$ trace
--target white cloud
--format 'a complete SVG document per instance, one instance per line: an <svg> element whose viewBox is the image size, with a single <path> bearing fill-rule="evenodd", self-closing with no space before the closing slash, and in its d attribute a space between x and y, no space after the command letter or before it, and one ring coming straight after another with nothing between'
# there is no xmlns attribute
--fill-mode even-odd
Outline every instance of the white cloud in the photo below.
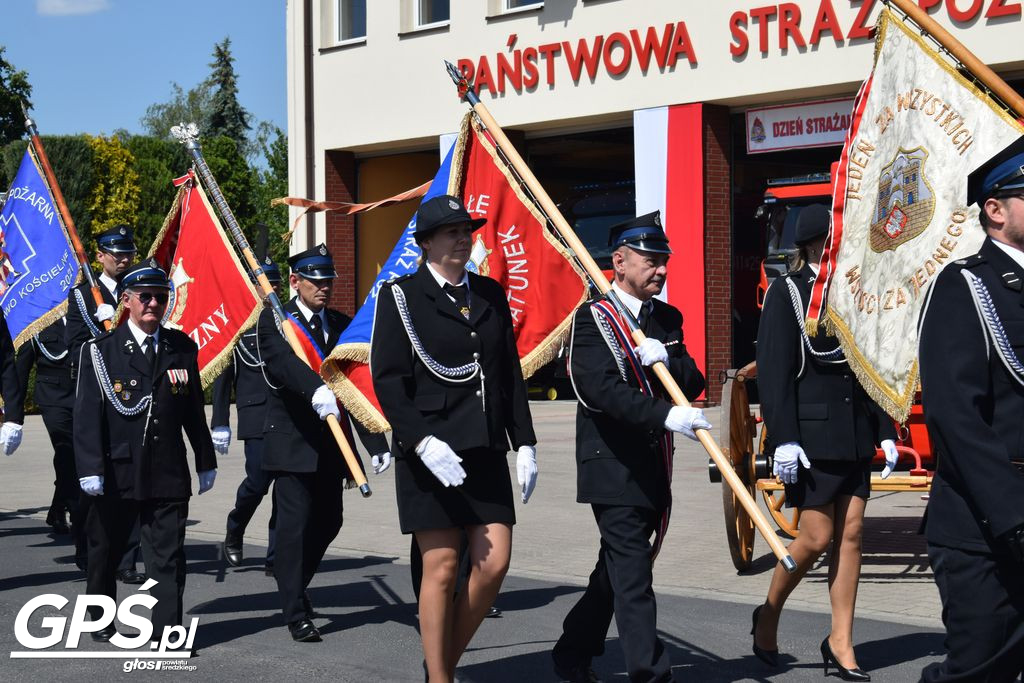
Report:
<svg viewBox="0 0 1024 683"><path fill-rule="evenodd" d="M107 10L111 7L110 0L37 0L37 11L40 15L53 16L82 15L95 13Z"/></svg>

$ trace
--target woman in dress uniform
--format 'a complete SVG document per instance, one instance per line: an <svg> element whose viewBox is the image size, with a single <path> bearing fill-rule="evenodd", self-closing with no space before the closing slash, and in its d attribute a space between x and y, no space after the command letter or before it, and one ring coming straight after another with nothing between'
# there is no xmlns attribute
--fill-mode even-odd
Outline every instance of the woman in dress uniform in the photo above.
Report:
<svg viewBox="0 0 1024 683"><path fill-rule="evenodd" d="M775 282L766 296L759 329L757 347L758 380L764 421L774 453L774 472L785 485L786 506L800 508L800 535L788 548L799 569L791 575L777 565L765 603L753 611L753 654L771 666L778 666L777 629L783 604L805 573L830 544L829 592L832 609L832 630L820 645L825 672L833 666L843 680L870 680L870 676L858 668L853 648L852 627L861 560L861 535L865 504L870 492L870 464L879 442L885 453L887 466L882 476L886 478L897 462L893 421L868 397L849 367L835 337L820 332L813 340L804 333L804 318L829 225L830 210L823 203L804 207L797 218L796 239L799 251L791 271Z"/></svg>
<svg viewBox="0 0 1024 683"><path fill-rule="evenodd" d="M392 428L397 498L401 531L415 535L424 565L418 608L425 669L431 681L450 681L461 656L498 593L509 563L514 512L513 493L505 454L511 444L517 451L517 472L524 504L536 481L535 437L505 292L495 280L466 272L473 232L485 223L485 219L472 219L458 198L442 194L425 202L419 207L415 237L424 255L418 271L385 285L378 297L371 346L371 368L376 395ZM453 602L462 532L468 536L471 568L469 581Z"/></svg>

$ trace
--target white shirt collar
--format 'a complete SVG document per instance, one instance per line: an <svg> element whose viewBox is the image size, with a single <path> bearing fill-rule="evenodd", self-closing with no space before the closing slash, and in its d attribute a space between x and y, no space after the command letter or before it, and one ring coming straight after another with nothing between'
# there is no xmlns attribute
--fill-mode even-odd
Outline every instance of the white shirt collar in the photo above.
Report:
<svg viewBox="0 0 1024 683"><path fill-rule="evenodd" d="M443 289L444 285L450 284L428 261L426 265L429 271L439 286ZM457 286L468 285L468 274L464 269L461 280L457 284Z"/></svg>
<svg viewBox="0 0 1024 683"><path fill-rule="evenodd" d="M129 329L140 348L143 348L143 343L148 334L139 328L129 317L127 323ZM160 329L159 325L151 336L153 336L155 344L158 347L160 336L159 338ZM155 347L153 351L157 351Z"/></svg>
<svg viewBox="0 0 1024 683"><path fill-rule="evenodd" d="M1022 268L1024 268L1024 252L1017 248L1006 244L990 237L989 239L1009 256Z"/></svg>
<svg viewBox="0 0 1024 683"><path fill-rule="evenodd" d="M111 295L116 296L117 281L110 277L104 272L102 272L99 277L99 281L104 285Z"/></svg>
<svg viewBox="0 0 1024 683"><path fill-rule="evenodd" d="M314 314L312 310L305 305L300 296L296 295L295 300L296 305L303 316L307 323L311 320L314 315L319 315L321 322L321 328L326 336L327 330L325 312L326 307L322 308L318 314Z"/></svg>
<svg viewBox="0 0 1024 683"><path fill-rule="evenodd" d="M617 282L612 282L612 289L615 291L623 305L627 308L634 318L638 318L642 306L644 302L632 295L626 292L619 286Z"/></svg>

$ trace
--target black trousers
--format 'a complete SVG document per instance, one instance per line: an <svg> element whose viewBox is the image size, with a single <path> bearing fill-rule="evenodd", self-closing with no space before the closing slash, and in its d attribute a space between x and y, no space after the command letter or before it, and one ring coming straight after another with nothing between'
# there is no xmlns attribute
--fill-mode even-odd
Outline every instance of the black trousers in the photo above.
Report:
<svg viewBox="0 0 1024 683"><path fill-rule="evenodd" d="M1007 682L1017 680L1024 670L1024 566L1008 558L929 544L928 553L942 603L942 617L946 630L947 657L943 662L930 665L922 671L922 681Z"/></svg>
<svg viewBox="0 0 1024 683"><path fill-rule="evenodd" d="M91 509L96 498L79 491L78 505L73 509L71 518L73 538L76 549L76 563L83 565L88 565L88 545L87 522ZM135 570L141 555L140 526L138 516L136 515L118 565L116 570Z"/></svg>
<svg viewBox="0 0 1024 683"><path fill-rule="evenodd" d="M274 471L275 497L277 508L275 576L282 603L285 621L289 624L304 618L312 618L305 608L303 596L329 545L337 535L343 523L343 478L340 471L331 472L299 473Z"/></svg>
<svg viewBox="0 0 1024 683"><path fill-rule="evenodd" d="M258 506L269 491L273 481L272 473L262 470L262 458L264 441L261 437L244 440L245 468L246 475L238 488L234 507L228 515L227 522L227 531L229 535L240 537L244 536L245 531ZM269 530L266 564L274 564L277 507L272 496L272 511L269 523Z"/></svg>
<svg viewBox="0 0 1024 683"><path fill-rule="evenodd" d="M58 514L66 510L75 516L80 490L76 471L73 444L73 425L72 410L70 406L46 405L39 408L54 451L53 466L55 475L54 492L50 507L50 514Z"/></svg>
<svg viewBox="0 0 1024 683"><path fill-rule="evenodd" d="M604 653L604 644L613 614L615 618L630 681L672 681L671 665L663 644L656 633L656 604L652 584L651 537L660 518L658 511L636 507L596 505L592 509L601 535L599 556L585 592L563 621L563 632L552 652L554 659L561 664L589 663L592 658Z"/></svg>
<svg viewBox="0 0 1024 683"><path fill-rule="evenodd" d="M115 573L134 525L139 524L142 552L148 578L159 582L149 591L158 601L152 612L153 636L158 639L166 626L180 625L182 621L186 565L184 549L185 528L188 512L188 499L161 499L140 501L111 498L101 495L93 500L86 523L88 543L87 593L92 594L105 594L117 602L117 593Z"/></svg>

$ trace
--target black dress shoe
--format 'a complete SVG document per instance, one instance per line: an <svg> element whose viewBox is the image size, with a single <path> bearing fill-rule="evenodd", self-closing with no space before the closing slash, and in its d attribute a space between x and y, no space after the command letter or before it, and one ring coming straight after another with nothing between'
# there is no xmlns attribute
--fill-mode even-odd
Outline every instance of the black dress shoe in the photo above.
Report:
<svg viewBox="0 0 1024 683"><path fill-rule="evenodd" d="M831 649L828 635L821 643L820 649L823 660L823 665L824 675L828 677L830 665L835 667L841 680L848 681L859 681L866 682L871 680L871 676L859 668L847 669L840 664Z"/></svg>
<svg viewBox="0 0 1024 683"><path fill-rule="evenodd" d="M52 527L54 533L60 535L69 535L71 531L67 518L66 512L62 510L56 511L51 509L48 514L46 520L46 524Z"/></svg>
<svg viewBox="0 0 1024 683"><path fill-rule="evenodd" d="M313 623L307 618L305 618L289 624L288 627L293 640L297 642L321 642L321 637L320 633Z"/></svg>
<svg viewBox="0 0 1024 683"><path fill-rule="evenodd" d="M485 618L498 618L502 616L502 611L498 608L491 606L485 616Z"/></svg>
<svg viewBox="0 0 1024 683"><path fill-rule="evenodd" d="M128 584L143 584L146 580L146 575L133 569L128 569L124 570L118 570L116 573L116 578L123 583Z"/></svg>
<svg viewBox="0 0 1024 683"><path fill-rule="evenodd" d="M92 639L97 642L107 642L117 633L115 625L111 624L100 630L92 633L91 634Z"/></svg>
<svg viewBox="0 0 1024 683"><path fill-rule="evenodd" d="M756 636L752 645L752 650L756 657L769 666L774 667L778 667L778 649L768 650L760 648L756 643ZM753 611L752 618L752 624L751 635L755 635L760 612L764 605L760 605Z"/></svg>
<svg viewBox="0 0 1024 683"><path fill-rule="evenodd" d="M557 660L553 660L555 674L562 680L571 683L601 683L601 679L599 678L591 667L589 662L579 662L572 665L568 665L560 664Z"/></svg>
<svg viewBox="0 0 1024 683"><path fill-rule="evenodd" d="M226 536L222 546L224 558L230 566L236 567L240 565L243 559L243 538L229 533Z"/></svg>

